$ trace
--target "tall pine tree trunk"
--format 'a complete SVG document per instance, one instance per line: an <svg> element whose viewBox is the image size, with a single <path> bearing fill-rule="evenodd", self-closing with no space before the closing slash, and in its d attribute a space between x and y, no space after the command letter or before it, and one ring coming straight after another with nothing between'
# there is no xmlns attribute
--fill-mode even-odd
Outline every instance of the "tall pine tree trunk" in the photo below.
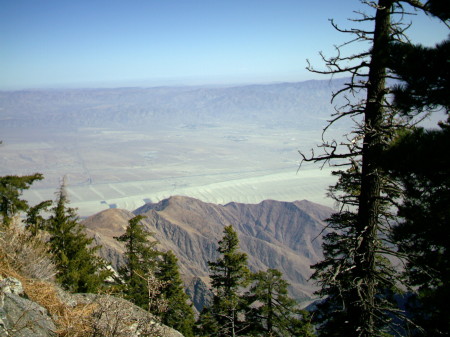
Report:
<svg viewBox="0 0 450 337"><path fill-rule="evenodd" d="M362 156L362 169L361 186L357 219L357 231L358 237L356 250L354 275L358 285L353 291L352 301L349 308L349 312L354 328L361 337L373 336L375 330L374 309L374 303L376 292L376 274L375 255L379 222L380 192L381 181L380 170L378 163L380 153L382 149L383 134L382 130L384 115L383 103L386 92L385 83L390 27L390 12L393 1L389 0L379 0L375 21L375 28L367 92L367 101L364 115L365 119L365 132Z"/></svg>

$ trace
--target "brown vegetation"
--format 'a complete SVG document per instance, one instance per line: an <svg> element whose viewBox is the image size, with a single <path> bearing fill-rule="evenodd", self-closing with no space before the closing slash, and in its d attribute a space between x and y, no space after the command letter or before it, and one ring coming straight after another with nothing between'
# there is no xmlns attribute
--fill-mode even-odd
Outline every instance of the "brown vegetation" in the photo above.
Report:
<svg viewBox="0 0 450 337"><path fill-rule="evenodd" d="M56 334L63 337L75 337L98 336L112 337L131 336L138 334L142 336L175 336L174 331L157 324L147 312L122 299L107 295L71 295L60 289L53 281L55 270L45 242L39 237L30 236L27 232L15 226L11 226L7 228L0 228L0 278L13 277L21 282L26 297L46 309L57 327Z"/></svg>

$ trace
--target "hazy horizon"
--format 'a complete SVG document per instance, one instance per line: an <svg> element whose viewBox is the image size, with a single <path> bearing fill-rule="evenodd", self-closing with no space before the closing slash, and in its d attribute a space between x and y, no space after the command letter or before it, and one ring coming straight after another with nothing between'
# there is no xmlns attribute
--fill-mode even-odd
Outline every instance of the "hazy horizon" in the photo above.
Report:
<svg viewBox="0 0 450 337"><path fill-rule="evenodd" d="M174 80L166 79L161 81L152 79L145 80L127 81L92 82L63 84L56 84L53 86L46 86L24 87L5 89L0 88L0 92L28 91L67 90L75 90L116 89L146 89L169 88L226 88L252 86L258 86L282 84L292 84L317 81L322 81L329 82L331 78L318 78L313 77L302 80L298 79L287 80L289 79L282 80L260 79L260 81L250 81L246 79L232 81L232 80L215 81L213 80L209 81L193 78L191 80L173 79ZM349 78L348 76L334 76L333 79L344 79Z"/></svg>

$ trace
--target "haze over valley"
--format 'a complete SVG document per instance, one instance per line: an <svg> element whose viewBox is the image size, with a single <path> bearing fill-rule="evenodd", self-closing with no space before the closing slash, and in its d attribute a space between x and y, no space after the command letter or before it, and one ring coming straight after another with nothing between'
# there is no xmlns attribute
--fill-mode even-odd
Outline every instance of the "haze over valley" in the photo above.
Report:
<svg viewBox="0 0 450 337"><path fill-rule="evenodd" d="M46 199L53 199L62 177L65 176L72 207L78 207L80 216L88 216L106 208L121 208L133 210L147 202L156 202L173 195L186 195L208 202L223 204L230 202L258 203L266 199L292 201L305 199L330 206L332 201L325 198L326 188L332 181L329 168L320 169L313 165L305 165L297 172L300 156L297 151L308 151L320 142L322 129L327 124L326 120L334 110L330 102L331 93L341 86L344 80L334 80L231 87L179 87L6 91L0 92L0 129L2 141L0 175L15 174L44 173L45 180L34 185L25 195L33 204ZM345 132L345 126L337 124L327 137L337 137Z"/></svg>

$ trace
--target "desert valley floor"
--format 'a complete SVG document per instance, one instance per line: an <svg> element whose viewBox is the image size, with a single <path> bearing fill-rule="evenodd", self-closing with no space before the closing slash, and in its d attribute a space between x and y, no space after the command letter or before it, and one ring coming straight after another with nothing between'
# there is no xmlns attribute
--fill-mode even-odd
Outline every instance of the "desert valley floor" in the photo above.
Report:
<svg viewBox="0 0 450 337"><path fill-rule="evenodd" d="M162 128L121 130L105 128L84 128L60 130L48 129L4 130L1 135L5 140L0 153L3 164L0 170L0 175L11 174L27 174L38 172L44 173L45 180L34 185L25 195L31 204L48 199L53 199L62 177L66 179L71 205L78 208L79 216L86 216L107 208L122 208L132 210L150 201L155 202L173 195L186 195L208 202L223 204L233 201L248 203L257 203L266 199L290 201L307 199L321 204L332 205L331 200L325 197L326 189L333 181L328 166L321 170L319 166L306 164L298 171L300 157L298 150L309 151L320 139L320 133L283 128L228 124L224 126L216 125L184 125Z"/></svg>

